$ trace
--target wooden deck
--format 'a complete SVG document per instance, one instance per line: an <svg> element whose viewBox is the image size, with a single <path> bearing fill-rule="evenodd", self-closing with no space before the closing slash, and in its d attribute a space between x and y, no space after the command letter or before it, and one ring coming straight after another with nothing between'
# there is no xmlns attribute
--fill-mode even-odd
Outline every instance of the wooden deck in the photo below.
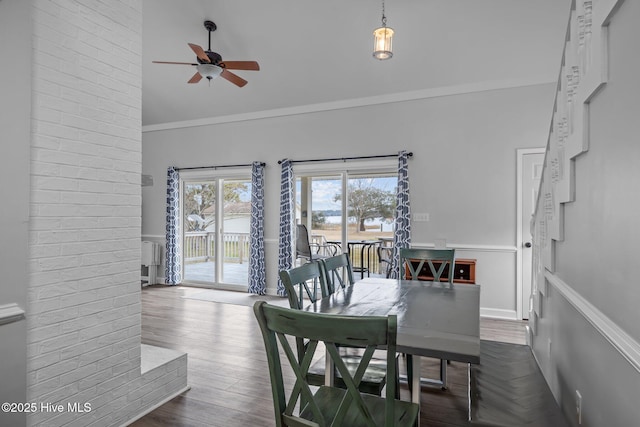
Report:
<svg viewBox="0 0 640 427"><path fill-rule="evenodd" d="M191 427L240 426L275 426L266 357L259 329L251 307L180 298L192 289L181 287L152 286L142 290L142 342L188 352L189 383L191 390L163 405L133 424L134 427L165 426ZM421 399L422 409L420 425L438 427L468 426L467 364L453 362L448 366L449 389L443 392L439 389L423 388ZM481 319L481 338L525 344L524 322ZM439 364L437 360L423 358L423 376L437 377ZM402 385L401 394L404 399L410 398L406 386Z"/></svg>

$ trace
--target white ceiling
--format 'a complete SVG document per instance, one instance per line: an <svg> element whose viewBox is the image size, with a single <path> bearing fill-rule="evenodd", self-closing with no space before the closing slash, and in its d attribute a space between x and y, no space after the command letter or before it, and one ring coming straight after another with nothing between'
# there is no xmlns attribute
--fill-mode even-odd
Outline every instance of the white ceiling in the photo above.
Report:
<svg viewBox="0 0 640 427"><path fill-rule="evenodd" d="M142 118L144 126L258 112L402 93L406 94L438 88L488 84L533 84L557 80L569 9L569 0L386 0L385 8L389 26L395 30L393 59L379 62L372 57L373 30L381 21L381 1L374 0L143 0L143 46ZM212 35L212 49L227 60L256 60L260 65L261 71L236 71L250 83L241 89L223 79L186 84L195 71L195 66L152 64L153 60L195 62L195 56L187 45L189 41L207 49L208 36L202 22L207 19L214 21L219 28Z"/></svg>

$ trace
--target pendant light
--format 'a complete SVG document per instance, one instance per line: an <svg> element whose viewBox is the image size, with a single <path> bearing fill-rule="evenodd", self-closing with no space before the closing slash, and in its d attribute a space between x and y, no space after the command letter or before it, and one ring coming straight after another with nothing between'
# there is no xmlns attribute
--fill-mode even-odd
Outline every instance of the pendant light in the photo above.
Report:
<svg viewBox="0 0 640 427"><path fill-rule="evenodd" d="M393 29L386 26L386 18L385 13L384 0L382 0L382 26L374 30L373 34L374 36L374 46L373 57L380 60L390 59L393 55L392 48L392 41L394 33Z"/></svg>

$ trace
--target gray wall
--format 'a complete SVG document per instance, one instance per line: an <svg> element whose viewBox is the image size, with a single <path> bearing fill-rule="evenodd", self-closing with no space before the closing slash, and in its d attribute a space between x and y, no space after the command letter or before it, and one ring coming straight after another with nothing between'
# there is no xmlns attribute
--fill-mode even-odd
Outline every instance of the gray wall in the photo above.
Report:
<svg viewBox="0 0 640 427"><path fill-rule="evenodd" d="M627 0L613 16L609 29L609 81L590 103L590 143L588 151L575 159L575 201L564 205L564 241L556 242L556 275L547 273L547 296L542 299L542 313L534 343L535 354L568 419L575 425L575 391L580 390L583 402L583 426L638 426L638 397L640 393L640 326L638 314L640 303L637 251L640 234L638 219L640 208L640 145L637 138L640 133L640 83L640 60L637 54L637 44L640 33L637 24L640 14L640 2ZM616 346L628 349L626 356Z"/></svg>
<svg viewBox="0 0 640 427"><path fill-rule="evenodd" d="M162 240L164 234L166 168L171 165L179 167L245 163L257 160L266 161L266 243L269 292L275 291L277 258L279 181L279 160L286 157L294 159L352 156L395 153L402 149L413 151L415 155L410 162L412 211L430 214L430 222L412 223L413 244L432 244L436 238L446 238L449 244L465 246L457 256L478 259L478 282L483 285L482 306L497 313L515 316L516 149L545 146L555 85L549 84L487 91L239 122L143 133L143 173L153 175L155 186L143 188L143 206L142 229L143 238Z"/></svg>
<svg viewBox="0 0 640 427"><path fill-rule="evenodd" d="M2 0L0 4L0 54L3 59L0 68L0 122L3 165L0 169L0 196L3 202L0 208L0 231L4 248L0 260L2 279L0 286L0 305L17 304L21 309L26 310L28 275L28 262L29 178L29 163L31 102L31 24L30 11L31 3L19 0ZM26 320L0 325L0 377L2 381L0 388L0 402L26 402ZM20 426L26 423L25 415L0 412L0 425Z"/></svg>

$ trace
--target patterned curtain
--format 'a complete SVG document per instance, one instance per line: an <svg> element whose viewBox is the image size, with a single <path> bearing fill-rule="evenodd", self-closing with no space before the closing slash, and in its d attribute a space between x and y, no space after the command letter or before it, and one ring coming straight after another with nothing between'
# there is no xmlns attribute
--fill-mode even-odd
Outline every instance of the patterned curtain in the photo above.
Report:
<svg viewBox="0 0 640 427"><path fill-rule="evenodd" d="M175 168L169 167L167 173L167 196L166 219L166 241L165 284L175 285L181 282L180 236L180 198L179 173Z"/></svg>
<svg viewBox="0 0 640 427"><path fill-rule="evenodd" d="M250 249L249 272L249 281L248 292L253 294L262 295L266 295L266 278L265 261L264 238L264 164L260 162L253 162L252 169L251 221L250 224Z"/></svg>
<svg viewBox="0 0 640 427"><path fill-rule="evenodd" d="M280 227L279 248L278 271L287 270L293 268L293 255L292 257L293 242L292 238L293 234L293 225L292 216L294 207L293 202L293 175L292 164L290 160L286 159L282 161L281 184L280 207ZM284 285L278 277L277 292L278 296L287 296Z"/></svg>
<svg viewBox="0 0 640 427"><path fill-rule="evenodd" d="M402 277L400 272L399 257L400 249L410 247L411 239L410 208L409 178L408 171L408 159L409 155L405 150L398 152L398 179L396 199L395 224L394 227L394 253L392 261L391 278L398 278Z"/></svg>

